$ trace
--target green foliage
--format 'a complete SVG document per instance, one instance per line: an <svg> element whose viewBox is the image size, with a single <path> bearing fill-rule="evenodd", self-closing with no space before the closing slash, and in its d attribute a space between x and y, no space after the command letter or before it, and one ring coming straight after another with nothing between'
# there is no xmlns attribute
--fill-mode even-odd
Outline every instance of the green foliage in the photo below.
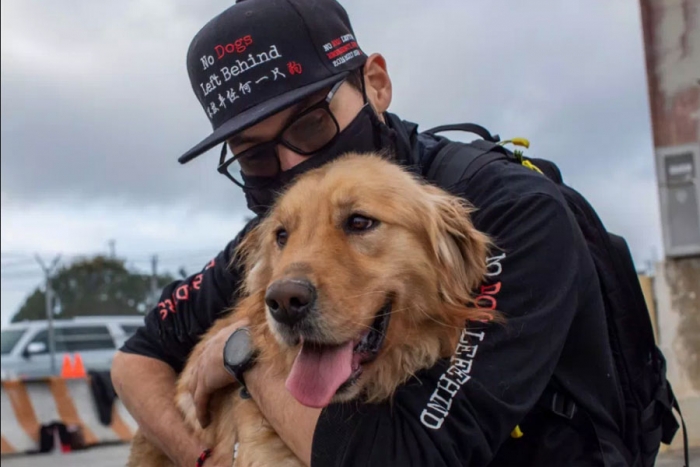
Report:
<svg viewBox="0 0 700 467"><path fill-rule="evenodd" d="M146 313L152 304L151 287L151 276L127 269L123 260L101 256L96 256L77 261L61 268L53 275L51 280L54 293L53 307L56 318L70 318L78 316L135 315ZM43 287L37 287L14 316L12 321L33 320L46 319L45 294ZM169 275L158 275L157 280L158 291L174 279Z"/></svg>

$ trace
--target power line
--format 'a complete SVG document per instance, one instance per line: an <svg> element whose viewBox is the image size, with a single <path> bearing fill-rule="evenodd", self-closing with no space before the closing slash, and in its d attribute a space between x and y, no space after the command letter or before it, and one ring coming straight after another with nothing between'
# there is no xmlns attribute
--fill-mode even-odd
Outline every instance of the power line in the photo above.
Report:
<svg viewBox="0 0 700 467"><path fill-rule="evenodd" d="M32 279L39 278L41 277L41 271L22 271L21 273L3 272L0 276L3 282L8 281L12 281Z"/></svg>
<svg viewBox="0 0 700 467"><path fill-rule="evenodd" d="M208 255L215 255L224 248L224 244L220 247L192 249L182 248L167 249L148 252L135 252L130 255L124 255L128 258L146 261L150 261L153 254L157 254L161 257L179 256ZM87 258L97 256L110 256L109 252L105 253L104 251L95 250L83 252L76 252L68 254L64 252L52 251L45 251L38 253L44 256L54 256L60 253L64 261L68 259ZM6 251L1 254L3 261L18 260L22 262L34 262L33 254L20 252ZM116 242L114 239L108 242Z"/></svg>
<svg viewBox="0 0 700 467"><path fill-rule="evenodd" d="M36 288L32 289L31 287L28 287L16 284L13 284L9 285L3 285L2 287L2 291L5 292L16 292L25 294L27 297L36 290Z"/></svg>
<svg viewBox="0 0 700 467"><path fill-rule="evenodd" d="M33 273L37 273L36 266L36 262L33 267L29 268L26 266L21 267L17 266L13 267L5 267L4 265L0 268L0 272L9 274L16 274Z"/></svg>
<svg viewBox="0 0 700 467"><path fill-rule="evenodd" d="M207 254L185 254L177 256L169 256L163 257L159 254L155 253L158 257L159 264L166 263L173 265L178 265L184 263L197 263L203 265L216 256L210 252ZM150 270L153 254L147 257L128 257L122 258L127 264L142 268L146 267ZM30 273L35 270L26 268L20 268L19 266L7 267L3 265L0 269L3 273ZM79 258L62 255L63 260L62 263L70 263L72 258ZM79 255L80 260L90 260L90 257Z"/></svg>
<svg viewBox="0 0 700 467"><path fill-rule="evenodd" d="M22 253L10 251L0 251L0 257L5 256L12 258L23 257L24 257L31 256L26 253Z"/></svg>
<svg viewBox="0 0 700 467"><path fill-rule="evenodd" d="M151 255L140 254L123 258L127 268L142 274L153 275L153 263L154 255L157 256L157 265L160 273L168 273L179 276L182 269L190 273L201 271L211 259L216 257L220 250L215 249L209 249L173 250L163 250ZM26 267L37 259L33 258L28 261L20 258L31 258L25 253L6 251L2 253L13 260L0 264L0 277L4 288L11 286L15 291L19 286L19 284L26 283L28 288L33 288L42 278L42 271ZM104 251L95 253L88 253L60 254L63 264L71 263L77 260L88 260L92 257L105 255Z"/></svg>
<svg viewBox="0 0 700 467"><path fill-rule="evenodd" d="M12 267L24 265L33 264L34 263L34 259L30 258L28 258L24 260L17 260L6 262L4 262L0 263L0 264L3 268L6 267Z"/></svg>
<svg viewBox="0 0 700 467"><path fill-rule="evenodd" d="M160 251L153 253L158 255L160 261L172 261L203 258L208 256L209 260L219 253L219 250L211 249L207 249L205 250L182 250ZM130 261L137 262L150 262L152 255L144 256L137 255L126 258Z"/></svg>

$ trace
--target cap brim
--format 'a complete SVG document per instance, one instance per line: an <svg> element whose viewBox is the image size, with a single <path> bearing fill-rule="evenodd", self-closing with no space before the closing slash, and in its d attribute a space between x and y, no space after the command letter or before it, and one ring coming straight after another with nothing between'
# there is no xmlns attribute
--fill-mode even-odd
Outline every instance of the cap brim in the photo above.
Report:
<svg viewBox="0 0 700 467"><path fill-rule="evenodd" d="M206 138L178 158L180 164L185 164L205 152L234 135L287 108L301 101L311 95L346 78L350 73L344 72L325 79L277 96L267 101L245 110L222 125Z"/></svg>

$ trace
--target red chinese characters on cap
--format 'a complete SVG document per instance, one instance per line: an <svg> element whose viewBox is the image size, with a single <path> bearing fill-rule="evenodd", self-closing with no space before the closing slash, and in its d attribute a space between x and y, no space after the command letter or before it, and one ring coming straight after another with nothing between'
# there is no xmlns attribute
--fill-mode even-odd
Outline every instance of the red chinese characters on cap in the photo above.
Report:
<svg viewBox="0 0 700 467"><path fill-rule="evenodd" d="M302 72L302 65L299 63L295 61L291 61L287 63L287 68L291 76L292 75L301 74Z"/></svg>

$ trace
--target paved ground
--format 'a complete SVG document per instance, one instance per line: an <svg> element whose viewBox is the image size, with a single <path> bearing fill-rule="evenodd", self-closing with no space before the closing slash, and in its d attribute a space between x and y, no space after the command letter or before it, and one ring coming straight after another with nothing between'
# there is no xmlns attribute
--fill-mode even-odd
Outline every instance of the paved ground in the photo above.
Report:
<svg viewBox="0 0 700 467"><path fill-rule="evenodd" d="M96 448L80 452L65 454L46 454L3 458L1 467L80 467L84 466L97 467L125 467L129 447L121 445ZM659 457L656 467L683 467L682 453L676 451L671 453L667 453ZM696 448L690 451L691 466L700 466L700 448Z"/></svg>
<svg viewBox="0 0 700 467"><path fill-rule="evenodd" d="M683 453L679 450L675 450L659 457L655 467L682 467L684 464ZM690 450L689 457L689 464L693 467L700 466L700 447L697 447Z"/></svg>

